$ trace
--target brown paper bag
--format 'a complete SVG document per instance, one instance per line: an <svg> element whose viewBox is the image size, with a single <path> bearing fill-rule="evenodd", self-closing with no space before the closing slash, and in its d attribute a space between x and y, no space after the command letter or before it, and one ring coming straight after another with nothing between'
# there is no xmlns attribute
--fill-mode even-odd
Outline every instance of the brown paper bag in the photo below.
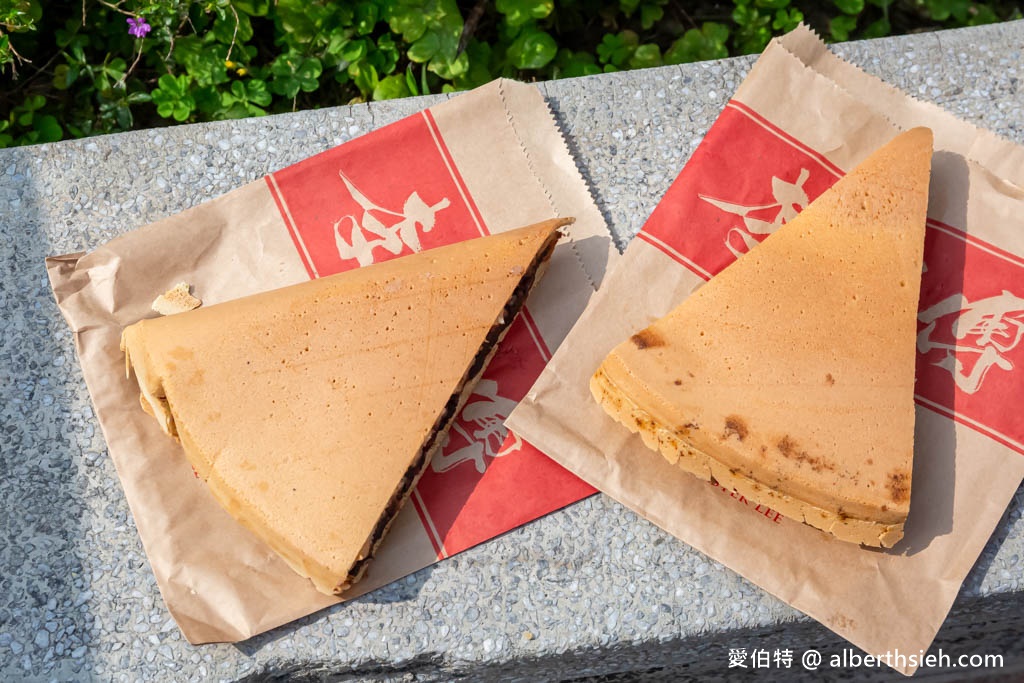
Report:
<svg viewBox="0 0 1024 683"><path fill-rule="evenodd" d="M118 347L121 328L150 315L153 298L181 281L187 282L207 305L448 243L564 215L576 218L523 312L513 325L453 428L448 441L401 512L365 579L347 597L357 596L594 492L591 488L516 436L507 436L501 422L534 381L602 279L609 258L618 253L540 93L531 86L500 80L275 173L202 205L120 237L90 252L47 259L56 300L70 325L97 414L162 595L185 636L193 643L241 640L338 602L318 592L263 544L224 512L193 473L180 448L140 409L137 383L125 377L125 360Z"/></svg>
<svg viewBox="0 0 1024 683"><path fill-rule="evenodd" d="M910 674L921 664L914 658L929 647L963 582L1024 476L1024 425L1018 410L1024 379L1024 149L899 92L832 55L808 29L801 28L769 45L541 376L506 424L590 483L689 544L716 559L875 656L891 653L888 664ZM916 400L918 404L912 498L905 539L890 551L871 550L841 541L676 469L604 413L590 395L587 382L607 353L617 344L673 308L710 277L750 249L900 129L928 125L936 132L919 322Z"/></svg>

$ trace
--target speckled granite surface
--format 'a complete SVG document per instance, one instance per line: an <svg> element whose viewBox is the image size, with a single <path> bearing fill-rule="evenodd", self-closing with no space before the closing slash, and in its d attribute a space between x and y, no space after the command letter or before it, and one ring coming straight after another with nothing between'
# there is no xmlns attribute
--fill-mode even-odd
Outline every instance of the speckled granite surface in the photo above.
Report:
<svg viewBox="0 0 1024 683"><path fill-rule="evenodd" d="M270 118L154 130L24 149L0 150L0 610L0 679L194 680L281 677L342 680L448 680L459 676L500 680L581 679L620 671L643 672L660 681L696 677L729 680L728 648L793 648L840 652L841 640L736 575L601 496L591 498L347 605L328 610L242 644L192 647L184 641L162 604L89 403L69 332L50 295L42 260L47 255L91 248L122 232L168 215L424 107L427 99L297 113ZM749 68L752 57L541 84L621 246L634 235ZM842 45L839 53L900 87L1018 142L1024 142L1024 21L997 26ZM951 653L1003 653L1005 675L1024 676L1024 584L1024 489L1020 490L974 570L935 645ZM830 676L882 681L900 677L885 669L833 670ZM963 680L963 673L922 671L936 680Z"/></svg>

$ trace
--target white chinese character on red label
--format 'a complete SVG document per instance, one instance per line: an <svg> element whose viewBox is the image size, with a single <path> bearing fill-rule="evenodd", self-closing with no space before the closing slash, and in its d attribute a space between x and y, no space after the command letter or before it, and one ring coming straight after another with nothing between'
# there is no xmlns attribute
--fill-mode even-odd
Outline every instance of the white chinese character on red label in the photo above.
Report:
<svg viewBox="0 0 1024 683"><path fill-rule="evenodd" d="M994 366L1006 371L1013 370L1013 364L1005 355L1016 347L1024 335L1024 300L1004 289L1001 294L971 302L961 294L950 296L919 313L918 319L927 325L918 334L917 344L919 352L924 354L936 349L945 351L945 355L933 364L949 372L960 390L972 395L979 390L989 370ZM976 354L974 362L965 367L965 362L956 356L962 354ZM951 342L942 341L943 336L951 337Z"/></svg>
<svg viewBox="0 0 1024 683"><path fill-rule="evenodd" d="M451 429L469 443L450 453L446 452L447 443L431 460L431 467L435 473L443 473L457 466L463 462L472 461L479 473L485 472L488 462L484 457L497 458L518 451L523 443L515 433L507 445L505 443L507 432L504 427L504 421L518 403L498 394L498 385L494 380L480 379L468 403Z"/></svg>
<svg viewBox="0 0 1024 683"><path fill-rule="evenodd" d="M356 259L361 267L374 263L373 249L379 247L396 256L407 247L414 252L422 251L418 231L429 232L434 228L436 213L450 206L449 198L443 197L436 203L429 206L414 190L407 198L401 211L395 211L379 206L362 193L343 172L338 172L351 197L362 210L360 215L346 215L334 223L335 242L339 256L345 260Z"/></svg>
<svg viewBox="0 0 1024 683"><path fill-rule="evenodd" d="M792 183L773 176L772 185L773 203L762 205L746 205L725 201L702 194L698 195L700 199L721 210L742 218L743 226L731 228L726 235L725 244L737 258L748 251L760 242L753 235L767 235L772 233L788 221L792 220L810 201L804 187L810 175L809 169L801 168L796 182ZM774 211L774 215L769 220L759 217Z"/></svg>

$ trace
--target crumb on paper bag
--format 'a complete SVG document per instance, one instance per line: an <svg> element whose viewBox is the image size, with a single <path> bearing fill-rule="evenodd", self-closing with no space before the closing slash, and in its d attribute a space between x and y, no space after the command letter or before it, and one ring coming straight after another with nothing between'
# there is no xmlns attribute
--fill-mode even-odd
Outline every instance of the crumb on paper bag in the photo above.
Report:
<svg viewBox="0 0 1024 683"><path fill-rule="evenodd" d="M151 309L162 315L168 315L185 312L197 308L202 305L202 301L190 294L190 284L182 282L156 298L151 306Z"/></svg>

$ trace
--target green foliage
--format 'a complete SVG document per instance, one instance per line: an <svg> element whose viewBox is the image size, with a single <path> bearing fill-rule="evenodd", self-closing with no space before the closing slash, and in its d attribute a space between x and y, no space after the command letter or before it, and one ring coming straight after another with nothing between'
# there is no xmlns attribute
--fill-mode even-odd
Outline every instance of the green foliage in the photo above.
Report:
<svg viewBox="0 0 1024 683"><path fill-rule="evenodd" d="M185 121L196 108L196 101L191 92L189 87L192 81L191 76L181 75L176 77L169 74L165 74L159 78L158 88L151 93L152 102L156 105L158 114L165 118L172 118L177 121Z"/></svg>
<svg viewBox="0 0 1024 683"><path fill-rule="evenodd" d="M585 76L605 72L714 59L761 51L770 39L808 21L829 40L869 38L913 30L981 24L1021 17L1017 2L958 0L734 0L722 3L688 0L257 0L85 0L0 0L0 148L174 123L254 116L314 107L468 89L502 76L529 80Z"/></svg>
<svg viewBox="0 0 1024 683"><path fill-rule="evenodd" d="M677 64L723 58L728 56L729 52L726 44L731 32L725 25L713 22L705 22L701 29L690 29L680 38L676 40L665 54L665 64Z"/></svg>

